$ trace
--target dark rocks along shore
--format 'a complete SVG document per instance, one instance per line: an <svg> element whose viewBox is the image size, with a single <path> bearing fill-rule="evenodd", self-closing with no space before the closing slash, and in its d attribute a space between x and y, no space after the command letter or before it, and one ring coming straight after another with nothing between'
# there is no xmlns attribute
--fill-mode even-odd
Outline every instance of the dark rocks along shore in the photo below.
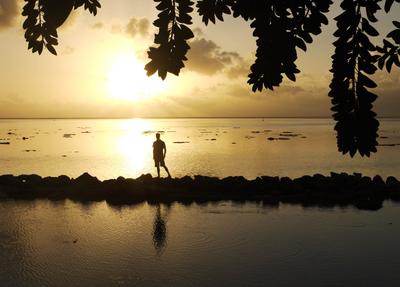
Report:
<svg viewBox="0 0 400 287"><path fill-rule="evenodd" d="M101 181L95 177L85 173L75 179L64 175L56 177L42 177L38 175L0 175L0 200L20 199L27 200L38 199L61 200L68 199L82 202L106 200L109 204L134 204L143 202L156 203L168 203L177 202L185 204L225 201L243 202L256 202L271 206L278 206L282 203L299 204L305 207L320 207L351 206L361 209L376 210L381 208L385 200L400 201L400 183L395 177L389 176L385 181L378 175L372 178L356 173L351 175L344 173L332 173L328 176L317 174L298 178L262 176L253 180L249 180L240 176L220 178L197 175L193 177L187 176L180 178L154 178L149 174L143 175L135 179L122 177Z"/></svg>

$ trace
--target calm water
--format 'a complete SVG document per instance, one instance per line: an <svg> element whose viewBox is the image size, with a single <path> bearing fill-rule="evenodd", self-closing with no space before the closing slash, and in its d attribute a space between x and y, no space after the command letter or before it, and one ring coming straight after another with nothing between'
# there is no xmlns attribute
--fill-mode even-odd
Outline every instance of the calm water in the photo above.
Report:
<svg viewBox="0 0 400 287"><path fill-rule="evenodd" d="M282 205L278 208L264 207L254 204L239 205L228 202L202 206L194 205L151 206L147 204L121 207L110 206L103 202L85 205L67 201L60 202L36 201L26 202L0 201L0 286L59 286L283 286L397 286L400 279L400 227L400 208L392 202L385 202L384 208L376 212L347 209L304 209L299 206ZM154 139L154 131L164 131L162 137L167 143L167 163L174 176L201 174L217 176L242 175L251 178L261 175L298 176L317 173L327 174L331 171L361 172L368 175L394 175L400 179L399 146L384 146L370 158L350 158L337 153L333 124L330 120L312 119L197 119L139 120L0 120L0 142L11 142L0 146L0 174L25 174L36 173L43 176L64 174L75 177L86 171L102 179L120 176L135 177L148 172L154 174L151 145ZM381 128L381 144L400 143L400 120L383 120ZM291 140L267 141L267 137L287 137ZM299 136L292 137L279 135L290 132Z"/></svg>
<svg viewBox="0 0 400 287"><path fill-rule="evenodd" d="M178 205L155 207L147 204L120 208L112 207L104 203L81 205L69 201L57 203L39 201L35 202L0 202L0 281L2 287L15 286L23 287L64 286L230 286L398 286L400 262L400 226L399 207L387 202L384 208L377 212L348 209L303 209L297 206L283 206L274 209L251 205L240 206L227 203L204 206L193 205L189 207Z"/></svg>
<svg viewBox="0 0 400 287"><path fill-rule="evenodd" d="M152 143L154 139L154 131L164 131L162 138L167 144L167 155L166 162L173 176L193 175L197 174L217 176L242 175L248 178L254 178L260 175L298 176L317 173L327 174L331 171L360 172L367 175L395 176L400 178L400 146L381 146L378 153L369 158L356 157L352 159L337 152L335 134L333 130L334 123L327 119L158 119L151 120L135 119L131 120L0 120L0 142L10 142L10 145L0 145L0 174L35 174L56 176L63 174L76 177L86 171L102 179L119 177L137 177L143 173L151 173L155 175L152 158ZM400 144L400 120L381 120L380 136L386 137L379 140L383 144ZM285 137L291 140L268 141L267 137ZM290 132L299 135L295 137L280 136L284 132Z"/></svg>

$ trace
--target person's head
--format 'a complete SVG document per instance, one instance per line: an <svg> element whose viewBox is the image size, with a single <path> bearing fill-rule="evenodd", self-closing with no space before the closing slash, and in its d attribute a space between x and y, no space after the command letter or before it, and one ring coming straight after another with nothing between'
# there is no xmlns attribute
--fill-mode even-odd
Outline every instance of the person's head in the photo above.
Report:
<svg viewBox="0 0 400 287"><path fill-rule="evenodd" d="M157 132L156 135L157 140L161 139L160 138L160 133Z"/></svg>

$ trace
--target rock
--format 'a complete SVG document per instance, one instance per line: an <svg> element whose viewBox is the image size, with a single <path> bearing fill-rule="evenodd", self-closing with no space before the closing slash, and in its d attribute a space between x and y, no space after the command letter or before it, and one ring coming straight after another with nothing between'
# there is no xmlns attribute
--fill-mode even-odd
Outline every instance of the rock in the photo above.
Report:
<svg viewBox="0 0 400 287"><path fill-rule="evenodd" d="M88 173L86 172L82 174L82 175L75 179L75 182L79 184L89 185L91 184L95 184L100 182L97 178L97 177L92 176Z"/></svg>
<svg viewBox="0 0 400 287"><path fill-rule="evenodd" d="M11 183L15 182L15 177L13 175L9 174L4 174L6 175L0 175L0 184L6 184L4 185L13 184Z"/></svg>
<svg viewBox="0 0 400 287"><path fill-rule="evenodd" d="M314 185L314 178L312 176L306 175L299 178L294 179L293 182L297 185L301 185L299 186L305 187L309 189L311 189Z"/></svg>
<svg viewBox="0 0 400 287"><path fill-rule="evenodd" d="M1 145L9 145L11 143L9 142L0 142Z"/></svg>
<svg viewBox="0 0 400 287"><path fill-rule="evenodd" d="M181 184L185 185L189 185L192 184L193 180L193 178L189 176L185 176L179 179L176 180Z"/></svg>
<svg viewBox="0 0 400 287"><path fill-rule="evenodd" d="M261 176L261 180L262 179L264 183L279 183L279 177L277 176Z"/></svg>
<svg viewBox="0 0 400 287"><path fill-rule="evenodd" d="M71 178L65 175L61 175L57 177L57 179L59 183L59 184L64 185L70 184L71 182Z"/></svg>
<svg viewBox="0 0 400 287"><path fill-rule="evenodd" d="M193 178L189 176L167 179L155 179L149 174L144 174L136 179L126 179L122 177L101 181L86 172L74 180L64 175L57 177L48 177L42 178L37 175L22 175L18 176L6 175L0 175L0 200L16 198L28 199L45 198L52 200L69 199L81 201L99 201L104 200L112 204L136 204L140 202L166 203L179 202L185 204L214 202L230 200L243 203L247 201L268 203L272 202L276 205L283 203L301 204L303 206L355 206L361 209L375 210L382 207L382 202L387 199L400 200L400 183L395 177L388 177L385 184L380 176L376 176L372 179L361 174L349 175L345 173L337 173L332 172L331 177L318 174L311 176L306 175L293 180L288 177L278 177L264 176L258 177L254 180L248 180L242 176L233 176L221 178L197 175Z"/></svg>
<svg viewBox="0 0 400 287"><path fill-rule="evenodd" d="M70 137L75 136L75 134L64 134L63 137L66 138L72 138Z"/></svg>
<svg viewBox="0 0 400 287"><path fill-rule="evenodd" d="M267 140L272 141L276 139L273 137L268 137Z"/></svg>
<svg viewBox="0 0 400 287"><path fill-rule="evenodd" d="M215 177L204 176L200 175L195 175L194 178L194 182L195 182L200 185L206 187L206 188L211 187L219 182L219 178Z"/></svg>
<svg viewBox="0 0 400 287"><path fill-rule="evenodd" d="M143 174L136 179L137 181L142 182L148 182L152 180L153 179L151 174L147 173L149 174Z"/></svg>
<svg viewBox="0 0 400 287"><path fill-rule="evenodd" d="M26 184L31 184L33 185L38 184L40 183L42 179L39 175L33 174L29 175L22 175L18 176L18 181L22 182Z"/></svg>
<svg viewBox="0 0 400 287"><path fill-rule="evenodd" d="M375 176L374 176L372 180L373 184L374 184L380 187L385 185L385 183L382 178L381 176L377 175Z"/></svg>
<svg viewBox="0 0 400 287"><path fill-rule="evenodd" d="M363 185L369 185L367 186L371 185L372 181L372 179L371 178L367 176L363 176L360 180L359 183Z"/></svg>
<svg viewBox="0 0 400 287"><path fill-rule="evenodd" d="M386 184L389 185L396 185L400 183L395 177L391 176L389 176L386 180Z"/></svg>
<svg viewBox="0 0 400 287"><path fill-rule="evenodd" d="M281 177L280 180L280 184L285 185L290 185L292 183L292 179L288 177Z"/></svg>
<svg viewBox="0 0 400 287"><path fill-rule="evenodd" d="M393 192L400 192L400 183L395 177L391 176L389 176L386 180L386 185L389 190Z"/></svg>
<svg viewBox="0 0 400 287"><path fill-rule="evenodd" d="M230 176L222 179L221 181L224 186L235 187L239 187L242 185L247 183L249 181L242 176Z"/></svg>
<svg viewBox="0 0 400 287"><path fill-rule="evenodd" d="M314 188L319 191L330 192L334 190L335 189L333 181L331 177L327 177L321 174L314 174L313 176L313 180Z"/></svg>

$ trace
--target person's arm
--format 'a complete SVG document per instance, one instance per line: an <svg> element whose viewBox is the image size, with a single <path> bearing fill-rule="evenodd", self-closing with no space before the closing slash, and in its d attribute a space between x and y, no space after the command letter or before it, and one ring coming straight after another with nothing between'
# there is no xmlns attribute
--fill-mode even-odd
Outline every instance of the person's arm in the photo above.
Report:
<svg viewBox="0 0 400 287"><path fill-rule="evenodd" d="M165 143L164 142L163 149L163 157L165 158L166 157L166 153L167 151Z"/></svg>

